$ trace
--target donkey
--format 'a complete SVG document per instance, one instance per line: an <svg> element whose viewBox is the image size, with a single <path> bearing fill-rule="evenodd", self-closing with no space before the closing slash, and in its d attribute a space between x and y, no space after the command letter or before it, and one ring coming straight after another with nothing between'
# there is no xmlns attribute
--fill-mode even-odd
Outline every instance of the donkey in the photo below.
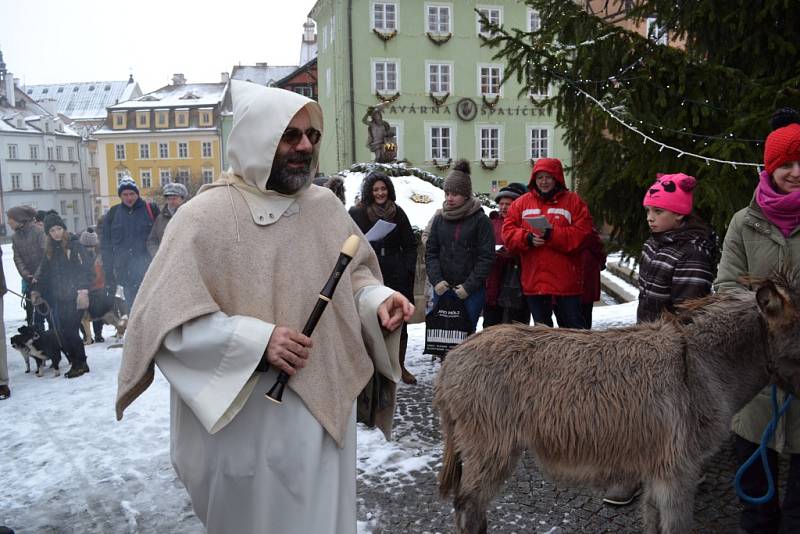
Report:
<svg viewBox="0 0 800 534"><path fill-rule="evenodd" d="M689 533L693 519L694 495L702 465L728 437L732 416L772 381L791 392L800 390L800 293L785 274L755 281L759 289L714 295L688 303L677 315L635 326L604 331L566 330L503 324L477 333L450 352L441 369L433 392L444 441L443 464L439 477L441 497L454 496L456 534L481 534L487 532L486 509L527 448L532 453L546 476L566 485L603 489L613 484L643 482L645 489L642 510L646 533Z"/></svg>

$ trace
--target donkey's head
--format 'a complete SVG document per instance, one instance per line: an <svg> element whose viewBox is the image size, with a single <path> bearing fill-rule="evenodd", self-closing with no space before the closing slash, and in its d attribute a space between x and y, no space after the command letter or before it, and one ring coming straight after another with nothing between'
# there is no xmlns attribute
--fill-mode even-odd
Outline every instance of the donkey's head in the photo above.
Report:
<svg viewBox="0 0 800 534"><path fill-rule="evenodd" d="M772 277L756 281L756 300L761 314L765 321L768 334L770 371L774 382L797 397L800 392L800 293L796 284L791 282L789 277L784 274L778 274Z"/></svg>

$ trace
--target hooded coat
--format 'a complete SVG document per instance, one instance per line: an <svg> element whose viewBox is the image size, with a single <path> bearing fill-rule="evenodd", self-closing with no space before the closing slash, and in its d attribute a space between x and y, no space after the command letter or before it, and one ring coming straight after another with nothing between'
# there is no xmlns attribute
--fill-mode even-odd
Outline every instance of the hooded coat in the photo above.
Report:
<svg viewBox="0 0 800 534"><path fill-rule="evenodd" d="M534 175L537 170L536 166L529 182L529 191L513 202L503 223L503 239L508 250L521 256L521 281L524 295L545 295L562 296L581 295L583 291L582 280L583 269L581 255L578 251L585 239L592 231L592 220L587 206L577 194L567 189L561 165L543 169L553 174L562 189L550 199L543 198L536 189ZM552 226L551 234L544 246L532 247L528 245L526 235L532 231L523 218L544 215ZM537 160L537 165L547 158Z"/></svg>
<svg viewBox="0 0 800 534"><path fill-rule="evenodd" d="M311 337L313 344L307 364L290 379L281 406L263 398L278 373L256 371L276 325L301 329L336 263L341 245L350 234L362 235L339 201L328 189L310 185L289 196L265 189L275 155L286 126L302 108L309 114L312 126L322 131L322 115L318 104L296 93L232 80L233 124L227 149L232 171L204 188L175 214L165 233L161 248L145 277L130 320L118 382L117 418L151 382L156 364L172 385L171 450L172 462L191 497L195 512L210 532L309 533L332 534L355 531L355 399L373 373L373 356L377 370L396 382L400 375L397 353L399 329L385 339L378 323L377 308L393 291L382 285L378 261L364 237ZM316 149L310 168L316 168Z"/></svg>

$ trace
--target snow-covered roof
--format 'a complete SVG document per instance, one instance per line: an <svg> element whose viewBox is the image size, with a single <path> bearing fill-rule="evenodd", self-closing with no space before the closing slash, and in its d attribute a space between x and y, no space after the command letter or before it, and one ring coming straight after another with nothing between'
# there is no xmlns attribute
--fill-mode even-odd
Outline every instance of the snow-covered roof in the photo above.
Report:
<svg viewBox="0 0 800 534"><path fill-rule="evenodd" d="M57 117L49 115L46 109L34 101L18 87L15 90L15 98L17 103L22 103L21 107L11 107L6 104L6 99L0 99L0 119L0 132L33 133L42 133L44 128L39 121L44 118L49 118L54 121L50 134L57 135L77 136L78 134L67 126ZM6 93L0 86L0 97Z"/></svg>
<svg viewBox="0 0 800 534"><path fill-rule="evenodd" d="M238 65L233 67L231 79L256 83L261 85L270 86L276 82L286 77L297 69L298 65L282 66L254 65L255 66L242 65Z"/></svg>
<svg viewBox="0 0 800 534"><path fill-rule="evenodd" d="M219 104L223 99L227 83L192 83L191 84L169 85L135 99L108 107L111 111L118 110L123 111L133 109L191 107L214 106Z"/></svg>
<svg viewBox="0 0 800 534"><path fill-rule="evenodd" d="M29 85L24 88L25 93L34 100L52 99L56 101L56 111L72 120L101 119L106 118L106 108L113 105L141 96L141 91L138 84L132 78L127 81L102 81L33 85Z"/></svg>

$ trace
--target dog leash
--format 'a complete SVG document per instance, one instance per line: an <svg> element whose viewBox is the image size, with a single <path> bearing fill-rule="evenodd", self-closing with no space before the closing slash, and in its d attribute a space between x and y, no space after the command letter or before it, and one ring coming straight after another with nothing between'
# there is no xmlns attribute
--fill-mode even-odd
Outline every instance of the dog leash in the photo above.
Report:
<svg viewBox="0 0 800 534"><path fill-rule="evenodd" d="M773 410L773 417L763 432L760 445L747 461L737 470L735 477L734 484L737 495L744 501L750 504L757 505L765 504L774 498L775 491L775 485L769 465L767 453L767 445L773 436L779 420L784 414L794 398L792 394L788 394L784 403L779 410L777 399L777 386L773 383L771 391L771 402ZM767 480L768 489L766 494L760 497L753 497L745 493L741 485L741 480L746 472L760 456L762 464Z"/></svg>

